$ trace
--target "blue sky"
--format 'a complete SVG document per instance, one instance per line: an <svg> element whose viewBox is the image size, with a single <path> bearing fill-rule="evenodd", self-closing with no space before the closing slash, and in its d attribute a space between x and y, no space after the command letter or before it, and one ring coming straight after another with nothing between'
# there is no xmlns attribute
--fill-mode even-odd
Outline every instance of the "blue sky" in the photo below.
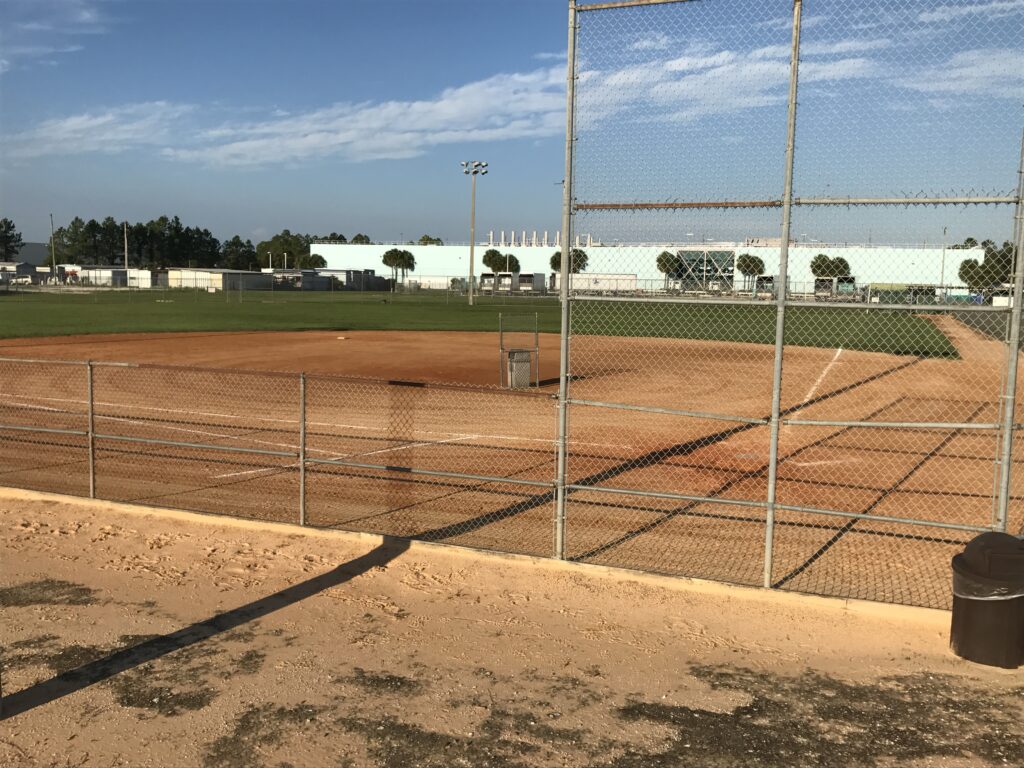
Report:
<svg viewBox="0 0 1024 768"><path fill-rule="evenodd" d="M224 238L237 234L257 240L283 228L314 233L363 231L375 239L409 239L428 232L450 241L467 239L468 183L458 171L459 159L486 159L492 166L478 194L478 230L557 230L563 159L565 4L562 0L207 0L0 0L0 206L30 240L46 239L51 211L59 225L75 215L137 220L173 213ZM1011 190L1024 115L1024 0L865 0L854 7L839 0L807 0L797 173L798 195ZM707 0L655 8L581 15L579 191L581 199L673 199L780 195L784 142L789 0ZM968 235L1010 237L1007 209L803 214L796 228L830 240L936 241L947 224L953 239ZM697 228L721 237L778 235L772 216L716 216L659 221L582 218L580 228L610 239L679 238Z"/></svg>
<svg viewBox="0 0 1024 768"><path fill-rule="evenodd" d="M469 183L459 172L460 159L488 159L492 171L478 186L478 222L485 229L554 229L558 227L564 145L561 138L564 108L565 9L551 0L348 0L344 2L213 1L208 2L0 0L0 76L3 209L31 240L48 236L50 210L59 224L74 215L142 219L174 213L223 237L236 233L255 239L284 228L315 233L364 231L376 239L419 237L424 231L454 240L468 240Z"/></svg>

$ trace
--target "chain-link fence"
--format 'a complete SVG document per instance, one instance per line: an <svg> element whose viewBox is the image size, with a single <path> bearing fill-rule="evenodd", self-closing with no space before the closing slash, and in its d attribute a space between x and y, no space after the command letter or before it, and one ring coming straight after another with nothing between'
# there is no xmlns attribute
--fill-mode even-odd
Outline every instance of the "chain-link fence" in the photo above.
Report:
<svg viewBox="0 0 1024 768"><path fill-rule="evenodd" d="M1 358L0 373L0 483L11 486L266 520L372 532L505 551L549 555L552 547L555 408L550 393L313 375L107 363L81 363Z"/></svg>
<svg viewBox="0 0 1024 768"><path fill-rule="evenodd" d="M1024 480L1011 473L1020 311L1021 193L1020 184L1024 7L1020 3L802 0L630 0L570 5L567 176L563 229L568 239L581 230L614 248L592 249L588 271L636 275L644 289L633 295L594 294L574 275L562 321L567 344L560 442L565 491L557 511L566 558L825 594L940 606L949 604L948 558L977 531L1022 530Z"/></svg>
<svg viewBox="0 0 1024 768"><path fill-rule="evenodd" d="M950 604L949 557L978 531L1024 532L1024 495L1017 379L1024 272L1024 152L1019 144L1024 96L1023 5L1019 2L887 0L623 0L570 6L566 172L562 243L585 231L589 259L584 272L573 253L545 290L562 294L558 401L541 392L525 352L539 353L537 313L502 325L501 379L518 391L307 375L0 359L0 484L378 533L807 592L942 607ZM464 285L448 277L403 286L409 293L460 295ZM212 294L217 301L248 301L243 285ZM167 287L199 302L208 290Z"/></svg>

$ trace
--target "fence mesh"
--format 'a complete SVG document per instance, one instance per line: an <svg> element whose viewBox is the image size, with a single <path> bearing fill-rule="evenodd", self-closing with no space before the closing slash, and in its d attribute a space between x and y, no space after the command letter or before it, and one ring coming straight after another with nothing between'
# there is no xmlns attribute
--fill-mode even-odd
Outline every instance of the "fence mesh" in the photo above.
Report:
<svg viewBox="0 0 1024 768"><path fill-rule="evenodd" d="M805 591L939 606L949 604L948 558L974 531L998 526L1003 440L1014 419L1003 420L1014 273L1014 225L1024 65L1019 39L1024 7L1014 3L804 0L576 5L570 231L590 243L585 272L571 282L566 548L577 559ZM1020 519L1021 485L1014 479L1006 503L1011 531ZM791 197L785 196L790 137L794 173ZM789 104L794 62L797 100Z"/></svg>
<svg viewBox="0 0 1024 768"><path fill-rule="evenodd" d="M550 553L552 530L552 485L554 474L554 404L549 395L450 386L368 381L312 376L307 379L308 522L485 548L545 555Z"/></svg>
<svg viewBox="0 0 1024 768"><path fill-rule="evenodd" d="M0 361L0 484L29 489L83 495L89 494L89 471L87 447L88 417L88 383L86 367L41 361L5 360ZM36 431L40 427L48 431Z"/></svg>
<svg viewBox="0 0 1024 768"><path fill-rule="evenodd" d="M626 0L609 6L572 5L569 231L563 241L581 244L565 263L569 270L564 398L546 393L310 375L0 359L0 482L9 485L391 535L807 592L939 607L950 605L949 559L972 535L989 529L1024 534L1024 469L1015 378L1019 361L1022 216L1020 153L1024 3L983 0L656 2ZM535 350L542 307L494 295L485 301L516 306L502 314L502 347ZM407 292L461 300L462 284L423 278L402 287ZM241 285L218 296L192 286L192 301L249 301ZM513 383L500 354L496 379ZM561 274L541 291L553 294L563 283Z"/></svg>

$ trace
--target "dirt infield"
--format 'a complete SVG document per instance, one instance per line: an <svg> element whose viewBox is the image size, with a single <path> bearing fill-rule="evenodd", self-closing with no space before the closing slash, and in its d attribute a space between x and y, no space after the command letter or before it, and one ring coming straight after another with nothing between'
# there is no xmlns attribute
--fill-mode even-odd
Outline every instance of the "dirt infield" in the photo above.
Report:
<svg viewBox="0 0 1024 768"><path fill-rule="evenodd" d="M294 371L387 379L447 382L499 387L498 334L474 332L306 331L300 332L101 334L0 340L0 357L10 356L76 360L121 361L266 371ZM541 334L541 379L557 379L559 342L557 335ZM532 345L532 335L515 333L509 341Z"/></svg>
<svg viewBox="0 0 1024 768"><path fill-rule="evenodd" d="M551 385L522 395L487 387L394 385L386 379L497 383L497 336L465 333L356 332L341 341L335 333L180 334L4 341L0 356L131 361L142 366L97 365L94 370L97 496L278 521L299 521L300 386L297 375L257 373L259 367L306 372L306 523L546 556L552 553L556 417ZM949 605L948 559L972 534L966 531L828 516L821 509L980 527L990 525L997 464L997 410L1003 347L947 318L937 325L968 352L959 359L928 359L834 349L786 348L782 398L783 418L882 423L931 422L933 428L782 425L777 503L776 546L771 581L781 588L941 607ZM568 556L585 561L751 584L761 583L764 554L772 348L765 345L671 339L577 336L572 339L571 409L566 543ZM5 362L0 368L0 424L86 430L88 414L84 367ZM88 448L85 436L42 434L0 431L1 484L88 495ZM1014 474L1011 530L1024 525L1024 475ZM556 338L542 337L542 377L557 373ZM695 413L688 415L616 410L598 403L644 405ZM708 497L716 501L688 501L637 495L635 491ZM170 364L233 366L219 371L165 367ZM712 414L745 417L747 422L716 420ZM942 423L966 423L983 428L943 427Z"/></svg>
<svg viewBox="0 0 1024 768"><path fill-rule="evenodd" d="M98 766L238 768L444 766L636 768L640 766L957 766L964 768L1016 764L1024 749L1018 675L965 663L948 653L949 616L936 611L833 601L398 542L388 548L367 537L53 498L0 489L0 593L4 702L0 763L11 768Z"/></svg>

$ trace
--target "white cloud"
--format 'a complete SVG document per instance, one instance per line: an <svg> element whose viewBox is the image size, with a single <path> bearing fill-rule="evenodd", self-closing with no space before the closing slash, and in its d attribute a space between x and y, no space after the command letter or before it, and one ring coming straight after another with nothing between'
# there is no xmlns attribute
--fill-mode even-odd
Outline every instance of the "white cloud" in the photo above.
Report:
<svg viewBox="0 0 1024 768"><path fill-rule="evenodd" d="M1002 18L1017 14L1024 13L1024 0L990 0L986 2L978 2L971 4L944 5L928 11L921 12L918 17L920 21L928 23L938 23L949 22L972 16L981 16L993 19Z"/></svg>
<svg viewBox="0 0 1024 768"><path fill-rule="evenodd" d="M617 115L630 115L638 121L665 120L692 122L702 118L763 108L785 102L788 90L790 46L766 46L752 51L715 50L705 45L693 49L683 56L652 61L608 72L589 71L580 78L578 92L578 124L584 132ZM849 53L878 51L892 46L889 39L841 40L808 44L805 48L801 71L801 82L822 84L822 94L830 94L829 85L849 80L880 77L884 70L872 59L865 56L844 56Z"/></svg>
<svg viewBox="0 0 1024 768"><path fill-rule="evenodd" d="M870 52L890 48L893 44L889 38L880 38L876 39L850 39L820 42L802 42L800 50L801 58L816 56L831 56ZM746 58L759 59L789 59L791 55L791 45L774 45L756 49L745 55Z"/></svg>
<svg viewBox="0 0 1024 768"><path fill-rule="evenodd" d="M46 120L30 130L7 137L3 142L4 153L15 161L45 156L93 153L116 154L143 146L155 146L164 143L180 128L179 121L194 108L188 105L157 101L123 106L56 119Z"/></svg>
<svg viewBox="0 0 1024 768"><path fill-rule="evenodd" d="M247 110L234 110L231 122L212 124L213 104L204 109L165 102L134 104L47 121L3 141L3 149L13 159L88 152L111 153L142 147L158 147L166 159L218 167L249 167L300 163L332 156L351 162L415 157L441 145L524 139L535 140L560 135L564 128L564 67L555 64L528 72L501 74L447 89L426 100L342 102L307 110L262 109L262 118L241 117ZM579 72L577 126L582 133L614 119L636 122L667 120L690 122L717 115L739 113L785 103L789 78L789 46L770 46L751 51L718 49L706 44L691 46L682 56L658 56L644 63L602 71L591 69ZM805 46L800 79L816 95L841 98L848 92L840 84L869 78L879 85L916 90L926 99L942 101L966 94L1013 98L1024 97L1024 53L1009 49L965 51L938 65L901 74L870 54L892 47L889 38L824 40Z"/></svg>
<svg viewBox="0 0 1024 768"><path fill-rule="evenodd" d="M101 34L107 31L106 20L94 0L5 0L4 13L4 25L0 32L0 44L8 65L1 73L17 64L25 66L33 62L47 64L52 63L52 56L72 53L82 50L82 45L69 44L68 40L82 35Z"/></svg>
<svg viewBox="0 0 1024 768"><path fill-rule="evenodd" d="M10 62L6 59L0 59L0 74L2 74L10 69Z"/></svg>
<svg viewBox="0 0 1024 768"><path fill-rule="evenodd" d="M200 133L195 146L165 148L162 154L170 159L202 163L215 166L256 166L294 162L336 155L351 161L410 158L424 153L429 147L447 144L556 136L564 127L564 74L559 66L527 73L504 74L445 90L432 100L342 103L319 109L256 122L223 125Z"/></svg>
<svg viewBox="0 0 1024 768"><path fill-rule="evenodd" d="M666 50L672 45L673 41L669 36L663 33L659 33L652 36L641 38L632 44L630 48L637 51L659 51Z"/></svg>
<svg viewBox="0 0 1024 768"><path fill-rule="evenodd" d="M731 51L721 51L712 55L700 56L684 56L664 62L663 66L666 71L674 72L696 71L732 63L736 58L736 54Z"/></svg>
<svg viewBox="0 0 1024 768"><path fill-rule="evenodd" d="M1024 52L1010 49L977 49L957 53L947 61L937 65L924 68L907 77L896 80L897 84L923 93L968 96L982 96L1017 100L1024 99Z"/></svg>
<svg viewBox="0 0 1024 768"><path fill-rule="evenodd" d="M560 52L541 52L533 54L533 59L541 61L557 60L564 61L567 59L567 51L562 51Z"/></svg>
<svg viewBox="0 0 1024 768"><path fill-rule="evenodd" d="M792 15L787 15L774 18L754 25L756 28L777 31L788 31L792 29L793 23L793 19ZM816 15L803 15L801 19L801 28L806 30L813 28L819 25L824 21L828 20L828 16L821 14Z"/></svg>
<svg viewBox="0 0 1024 768"><path fill-rule="evenodd" d="M22 45L20 46L12 46L4 48L4 53L16 57L40 57L58 54L73 53L83 50L82 45L68 45L59 47L50 45Z"/></svg>

